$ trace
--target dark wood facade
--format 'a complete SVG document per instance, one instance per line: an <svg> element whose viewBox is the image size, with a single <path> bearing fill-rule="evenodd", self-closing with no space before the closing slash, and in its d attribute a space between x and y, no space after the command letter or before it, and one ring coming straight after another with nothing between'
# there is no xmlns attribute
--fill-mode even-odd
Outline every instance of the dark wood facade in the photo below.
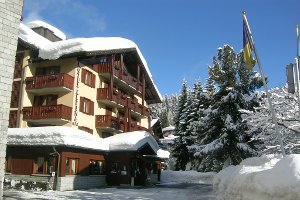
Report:
<svg viewBox="0 0 300 200"><path fill-rule="evenodd" d="M158 172L158 166L155 159L151 159L150 160L144 157L145 156L153 155L153 158L157 157L156 155L150 146L147 144L136 151L110 151L108 156L106 160L107 164L107 177L108 185L130 185L134 183L134 185L147 185L149 180L147 180L151 174L156 176Z"/></svg>
<svg viewBox="0 0 300 200"><path fill-rule="evenodd" d="M105 163L104 152L94 151L96 150L78 149L62 147L56 147L56 149L59 154L59 157L55 152L53 148L48 146L31 146L8 146L7 149L6 168L6 172L19 175L27 175L40 174L49 175L53 172L59 172L59 176L63 177L67 175L78 175L85 176L94 175L95 173L91 171L91 165L92 161L100 161L103 163L101 171L104 175L106 172L105 168L106 164ZM72 159L76 160L77 164L76 168L75 173L69 174L66 166L67 159ZM42 163L38 163L40 158L42 158ZM59 163L59 171L57 169ZM58 164L58 158L60 159Z"/></svg>

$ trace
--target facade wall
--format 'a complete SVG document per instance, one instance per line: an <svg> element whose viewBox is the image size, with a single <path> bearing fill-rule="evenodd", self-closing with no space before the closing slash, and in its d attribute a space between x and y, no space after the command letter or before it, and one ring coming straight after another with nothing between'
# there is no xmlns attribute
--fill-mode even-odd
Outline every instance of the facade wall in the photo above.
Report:
<svg viewBox="0 0 300 200"><path fill-rule="evenodd" d="M14 69L13 68L14 64L17 45L18 33L19 29L19 25L21 17L23 2L22 0L2 0L0 6L0 94L0 102L1 106L0 111L0 199L2 199L3 193L4 168L5 156L6 152L7 132L8 123L9 115L9 111L11 96L11 91L13 76Z"/></svg>
<svg viewBox="0 0 300 200"><path fill-rule="evenodd" d="M57 186L57 190L62 191L70 190L83 189L97 188L106 186L106 176L104 175L83 176L77 176L79 175L75 176L71 176L59 177L58 180Z"/></svg>

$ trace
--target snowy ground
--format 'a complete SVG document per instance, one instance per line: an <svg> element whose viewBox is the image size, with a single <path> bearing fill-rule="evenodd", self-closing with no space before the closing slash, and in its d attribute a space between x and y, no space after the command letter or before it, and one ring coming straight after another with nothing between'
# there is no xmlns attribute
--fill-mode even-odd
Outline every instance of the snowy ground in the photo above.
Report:
<svg viewBox="0 0 300 200"><path fill-rule="evenodd" d="M31 191L4 190L4 200L27 199L93 199L116 200L159 200L157 199L169 200L216 200L212 190L212 185L210 184L214 175L213 173L200 173L192 171L181 172L169 171L162 171L162 181L160 185L148 187L133 187L135 188L127 187L111 187L99 189L94 189L83 191L83 190L59 192L60 191L35 192Z"/></svg>

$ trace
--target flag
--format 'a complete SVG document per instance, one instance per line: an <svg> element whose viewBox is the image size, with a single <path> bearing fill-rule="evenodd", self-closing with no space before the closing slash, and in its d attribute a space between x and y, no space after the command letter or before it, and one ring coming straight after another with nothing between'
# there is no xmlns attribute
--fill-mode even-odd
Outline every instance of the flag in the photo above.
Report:
<svg viewBox="0 0 300 200"><path fill-rule="evenodd" d="M243 22L243 54L244 62L246 66L246 68L250 70L251 69L254 67L255 63L255 61L253 57L252 56L252 51L253 47L251 42L250 40L250 36L249 31L246 25L245 26L245 22Z"/></svg>

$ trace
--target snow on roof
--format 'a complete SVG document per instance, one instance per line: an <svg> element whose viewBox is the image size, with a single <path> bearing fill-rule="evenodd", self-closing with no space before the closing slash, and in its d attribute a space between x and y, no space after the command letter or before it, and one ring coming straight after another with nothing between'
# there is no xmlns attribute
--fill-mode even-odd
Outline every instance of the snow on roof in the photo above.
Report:
<svg viewBox="0 0 300 200"><path fill-rule="evenodd" d="M168 159L170 155L170 152L166 150L160 149L157 151L157 156L164 159Z"/></svg>
<svg viewBox="0 0 300 200"><path fill-rule="evenodd" d="M153 127L159 120L157 117L156 119L152 119L151 122L151 127Z"/></svg>
<svg viewBox="0 0 300 200"><path fill-rule="evenodd" d="M45 48L43 47L49 45L52 43L51 41L36 33L31 29L25 25L21 23L20 24L19 38L25 42L34 46L39 49Z"/></svg>
<svg viewBox="0 0 300 200"><path fill-rule="evenodd" d="M300 199L300 154L292 154L285 157L270 155L259 157L250 158L246 159L236 166L230 166L224 169L215 176L214 181L214 189L218 198L223 199L240 199L241 196L244 199L256 199L265 200L270 199L275 200Z"/></svg>
<svg viewBox="0 0 300 200"><path fill-rule="evenodd" d="M159 148L159 147L156 141L153 136L149 133L144 131L135 131L131 132L128 132L115 135L104 139L104 141L108 143L109 145L109 150L137 150L141 148L143 146L148 143L155 152L157 152Z"/></svg>
<svg viewBox="0 0 300 200"><path fill-rule="evenodd" d="M53 32L53 34L60 38L60 39L64 40L66 39L66 35L61 31L57 28L43 21L37 20L29 22L26 25L30 28L34 28L43 27L48 29Z"/></svg>
<svg viewBox="0 0 300 200"><path fill-rule="evenodd" d="M162 132L170 131L174 131L175 129L175 127L173 126L169 126L164 128L163 127Z"/></svg>
<svg viewBox="0 0 300 200"><path fill-rule="evenodd" d="M159 149L158 144L150 133L143 131L128 132L115 135L104 139L90 134L84 131L69 127L59 126L51 126L47 127L20 128L8 128L8 145L40 146L63 146L76 147L88 149L101 150L138 150L144 145L148 143L155 152Z"/></svg>
<svg viewBox="0 0 300 200"><path fill-rule="evenodd" d="M20 27L19 38L25 42L35 46L39 49L39 57L43 59L55 60L62 56L78 52L87 52L102 51L111 50L130 49L134 48L137 52L150 79L161 101L162 97L156 85L155 85L147 63L143 55L136 44L132 41L124 38L118 37L106 37L84 38L78 38L52 42L43 37L36 33L24 24L20 23ZM43 24L43 22L39 22L38 24Z"/></svg>
<svg viewBox="0 0 300 200"><path fill-rule="evenodd" d="M108 145L104 143L104 139L94 136L84 131L69 127L57 126L51 126L47 127L43 127L23 128L8 128L8 145L14 145L37 146L63 146L84 148L88 149L101 150L108 150Z"/></svg>

